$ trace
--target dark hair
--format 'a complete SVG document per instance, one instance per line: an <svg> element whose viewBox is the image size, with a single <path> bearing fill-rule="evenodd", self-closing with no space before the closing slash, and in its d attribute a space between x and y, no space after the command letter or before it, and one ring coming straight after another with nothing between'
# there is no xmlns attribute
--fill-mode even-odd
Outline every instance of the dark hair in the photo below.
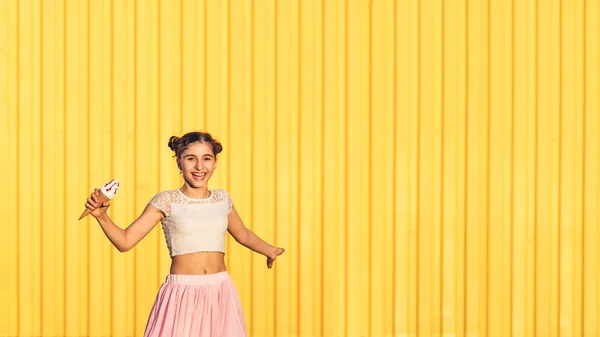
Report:
<svg viewBox="0 0 600 337"><path fill-rule="evenodd" d="M180 155L187 149L188 145L196 142L205 143L209 143L212 147L213 153L216 159L217 155L222 151L222 145L208 133L200 132L189 132L180 138L176 136L171 136L168 144L169 148L175 152L175 156L179 160Z"/></svg>

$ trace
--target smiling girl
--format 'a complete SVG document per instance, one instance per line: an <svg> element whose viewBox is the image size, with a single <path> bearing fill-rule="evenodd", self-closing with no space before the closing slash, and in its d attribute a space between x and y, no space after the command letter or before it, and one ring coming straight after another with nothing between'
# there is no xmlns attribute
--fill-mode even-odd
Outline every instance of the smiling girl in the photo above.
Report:
<svg viewBox="0 0 600 337"><path fill-rule="evenodd" d="M208 133L190 132L181 137L171 136L168 146L175 152L177 164L184 181L181 188L159 192L152 198L140 216L124 230L115 224L106 213L110 202L98 203L99 191L95 189L86 204L108 238L121 253L130 250L160 222L162 226L172 261L169 274L160 288L149 316L144 337L157 336L248 336L239 296L225 265L225 232L228 231L237 242L267 258L267 267L271 268L276 258L284 252L283 248L275 247L265 242L246 227L237 212L228 192L221 189L208 189L208 183L217 166L217 156L222 150L221 144Z"/></svg>

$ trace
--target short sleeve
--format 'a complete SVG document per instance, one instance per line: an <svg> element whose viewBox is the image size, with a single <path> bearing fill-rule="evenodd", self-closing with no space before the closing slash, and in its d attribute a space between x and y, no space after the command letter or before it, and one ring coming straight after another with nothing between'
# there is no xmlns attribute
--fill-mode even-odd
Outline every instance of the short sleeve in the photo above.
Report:
<svg viewBox="0 0 600 337"><path fill-rule="evenodd" d="M233 207L233 203L230 195L226 190L225 193L225 197L228 208L228 213L230 213Z"/></svg>
<svg viewBox="0 0 600 337"><path fill-rule="evenodd" d="M162 211L166 217L170 216L170 212L171 208L170 205L170 201L167 195L167 193L161 192L160 192L154 196L149 202L148 204Z"/></svg>

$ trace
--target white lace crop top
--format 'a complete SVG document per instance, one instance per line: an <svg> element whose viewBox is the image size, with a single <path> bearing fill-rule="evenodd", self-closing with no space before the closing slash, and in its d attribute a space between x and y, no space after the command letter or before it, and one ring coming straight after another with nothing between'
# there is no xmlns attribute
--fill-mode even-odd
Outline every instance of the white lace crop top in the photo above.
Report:
<svg viewBox="0 0 600 337"><path fill-rule="evenodd" d="M228 227L228 214L232 208L232 202L229 194L223 190L210 190L211 194L207 199L196 199L185 196L180 189L159 192L148 203L163 212L165 216L161 221L162 226L170 256L199 252L225 252L225 234Z"/></svg>

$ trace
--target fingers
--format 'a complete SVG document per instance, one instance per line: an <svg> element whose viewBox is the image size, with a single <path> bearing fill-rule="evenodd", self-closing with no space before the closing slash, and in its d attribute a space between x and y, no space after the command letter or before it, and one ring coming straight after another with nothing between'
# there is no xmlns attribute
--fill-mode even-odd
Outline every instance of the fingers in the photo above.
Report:
<svg viewBox="0 0 600 337"><path fill-rule="evenodd" d="M91 194L91 198L92 198L94 202L98 202L99 193L98 189L94 189L93 193Z"/></svg>
<svg viewBox="0 0 600 337"><path fill-rule="evenodd" d="M267 266L270 270L271 269L274 263L275 259L276 258L267 258Z"/></svg>
<svg viewBox="0 0 600 337"><path fill-rule="evenodd" d="M275 260L277 257L285 252L285 249L280 247L276 247L275 253L274 256L270 257L267 257L267 261L266 263L268 268L271 269L273 265Z"/></svg>
<svg viewBox="0 0 600 337"><path fill-rule="evenodd" d="M90 203L91 202L86 202L85 207L88 209L92 210L92 211L96 209L97 208Z"/></svg>
<svg viewBox="0 0 600 337"><path fill-rule="evenodd" d="M98 207L98 206L97 202L90 197L91 198L88 198L86 203L86 207L94 209ZM89 205L90 207L87 206Z"/></svg>
<svg viewBox="0 0 600 337"><path fill-rule="evenodd" d="M101 204L99 204L99 193L100 193L98 189L94 189L87 201L84 207L94 210L100 207L107 207L111 206L109 201L104 202Z"/></svg>
<svg viewBox="0 0 600 337"><path fill-rule="evenodd" d="M103 203L100 205L98 205L98 203L93 201L91 198L88 198L87 203L86 201L85 207L94 210L97 208L102 207L108 207L110 206L110 202L107 201Z"/></svg>

